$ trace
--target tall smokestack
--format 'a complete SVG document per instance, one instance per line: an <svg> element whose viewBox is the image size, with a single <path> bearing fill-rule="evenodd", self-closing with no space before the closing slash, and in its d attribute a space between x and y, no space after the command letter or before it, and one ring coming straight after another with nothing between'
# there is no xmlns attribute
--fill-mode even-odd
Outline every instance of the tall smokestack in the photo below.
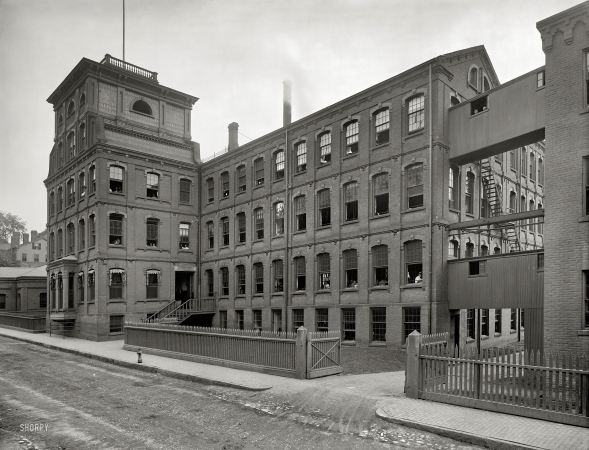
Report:
<svg viewBox="0 0 589 450"><path fill-rule="evenodd" d="M27 233L23 233L23 244L25 244L29 243L29 234Z"/></svg>
<svg viewBox="0 0 589 450"><path fill-rule="evenodd" d="M31 230L31 240L32 242L36 240L38 235L38 232L35 230Z"/></svg>
<svg viewBox="0 0 589 450"><path fill-rule="evenodd" d="M290 80L286 80L282 82L284 87L283 92L284 92L283 99L283 126L291 125L292 103L292 83Z"/></svg>
<svg viewBox="0 0 589 450"><path fill-rule="evenodd" d="M234 122L228 125L229 132L229 135L228 150L231 151L235 149L239 146L238 143L238 127L239 127L238 123Z"/></svg>
<svg viewBox="0 0 589 450"><path fill-rule="evenodd" d="M12 248L17 247L20 245L20 232L14 232L11 238L11 246Z"/></svg>

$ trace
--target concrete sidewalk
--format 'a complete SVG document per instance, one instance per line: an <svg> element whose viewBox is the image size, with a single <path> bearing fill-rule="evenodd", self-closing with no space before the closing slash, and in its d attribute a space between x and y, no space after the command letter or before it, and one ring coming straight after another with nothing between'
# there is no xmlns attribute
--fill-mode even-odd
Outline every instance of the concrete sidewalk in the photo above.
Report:
<svg viewBox="0 0 589 450"><path fill-rule="evenodd" d="M539 420L439 403L409 399L403 394L404 382L404 372L399 372L325 377L312 380L300 380L150 355L143 355L143 364L137 364L137 354L122 349L123 341L94 342L81 339L44 334L34 334L0 327L0 335L92 358L122 366L202 383L231 387L253 391L266 391L265 395L287 398L301 410L321 410L324 415L334 418L342 431L359 433L375 419L375 414L382 419L488 448L501 449L589 450L589 429L565 425Z"/></svg>

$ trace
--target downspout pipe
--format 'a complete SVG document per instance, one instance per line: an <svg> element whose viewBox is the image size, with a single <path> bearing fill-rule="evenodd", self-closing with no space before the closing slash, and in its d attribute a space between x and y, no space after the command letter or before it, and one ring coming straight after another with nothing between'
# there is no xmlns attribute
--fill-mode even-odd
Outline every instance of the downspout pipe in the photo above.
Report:
<svg viewBox="0 0 589 450"><path fill-rule="evenodd" d="M430 62L429 67L428 94L429 121L429 141L428 160L429 168L428 172L429 184L429 227L430 233L429 256L429 277L428 290L429 304L428 331L430 335L433 332L432 327L432 319L433 313L432 309L433 305L433 251L433 241L434 237L433 228L433 187L432 185L433 179L432 175L433 171L433 130L432 85L432 65Z"/></svg>
<svg viewBox="0 0 589 450"><path fill-rule="evenodd" d="M285 255L283 264L284 282L284 326L283 330L288 332L288 305L290 282L289 272L291 264L290 265L289 248L289 242L290 204L289 200L290 176L289 172L290 162L288 148L288 130L285 126L285 188L284 211L284 222L285 244Z"/></svg>

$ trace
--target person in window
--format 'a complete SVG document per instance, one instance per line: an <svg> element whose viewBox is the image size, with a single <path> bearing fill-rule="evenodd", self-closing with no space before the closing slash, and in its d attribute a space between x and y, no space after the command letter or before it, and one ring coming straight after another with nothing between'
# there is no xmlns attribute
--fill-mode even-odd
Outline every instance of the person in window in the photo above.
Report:
<svg viewBox="0 0 589 450"><path fill-rule="evenodd" d="M422 272L418 272L420 273L416 276L415 281L415 283L421 283L422 281Z"/></svg>
<svg viewBox="0 0 589 450"><path fill-rule="evenodd" d="M357 288L358 286L357 282L354 280L350 280L348 284L348 287L351 288Z"/></svg>

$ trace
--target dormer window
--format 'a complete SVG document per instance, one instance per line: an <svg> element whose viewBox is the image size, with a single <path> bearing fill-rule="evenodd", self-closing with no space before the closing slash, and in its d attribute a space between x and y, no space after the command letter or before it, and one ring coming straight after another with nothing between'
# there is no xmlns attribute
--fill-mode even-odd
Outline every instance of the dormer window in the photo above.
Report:
<svg viewBox="0 0 589 450"><path fill-rule="evenodd" d="M133 105L132 107L132 111L152 116L152 110L148 103L142 100L137 100Z"/></svg>
<svg viewBox="0 0 589 450"><path fill-rule="evenodd" d="M68 117L75 112L75 104L73 100L69 103L67 110L67 115Z"/></svg>

